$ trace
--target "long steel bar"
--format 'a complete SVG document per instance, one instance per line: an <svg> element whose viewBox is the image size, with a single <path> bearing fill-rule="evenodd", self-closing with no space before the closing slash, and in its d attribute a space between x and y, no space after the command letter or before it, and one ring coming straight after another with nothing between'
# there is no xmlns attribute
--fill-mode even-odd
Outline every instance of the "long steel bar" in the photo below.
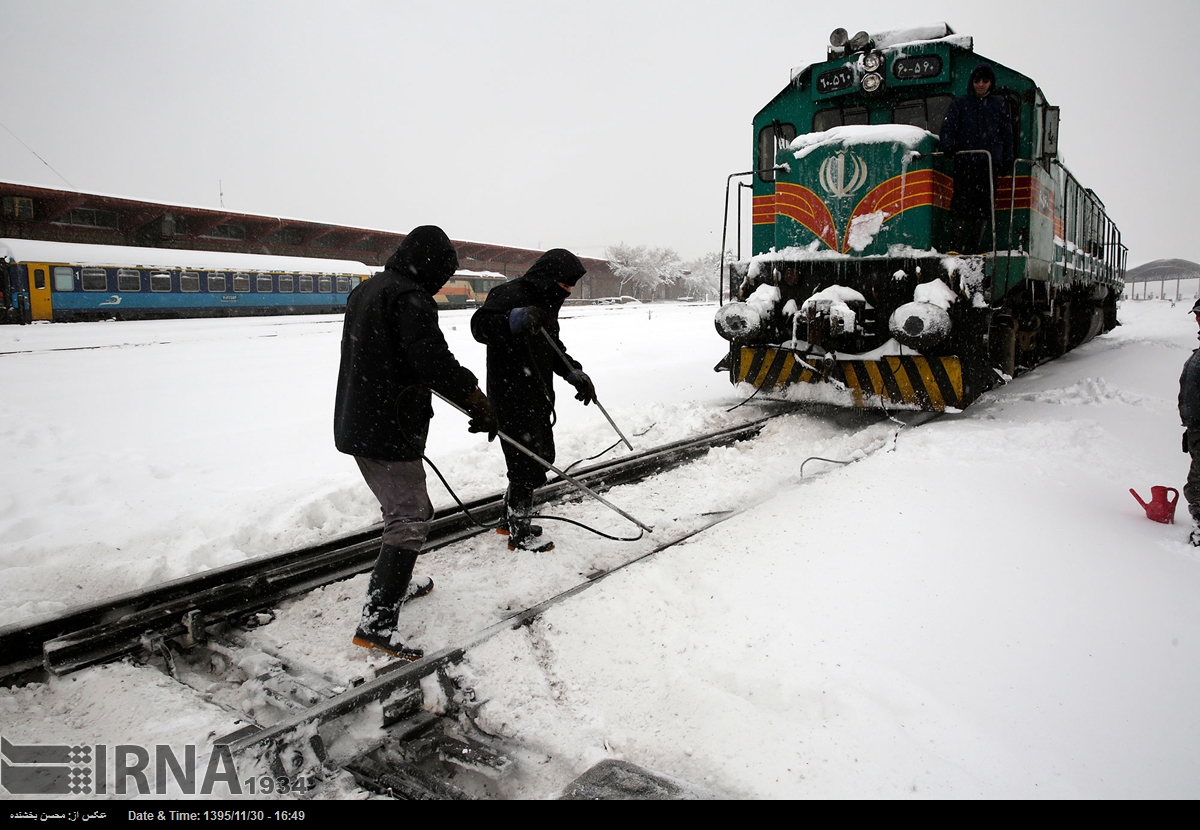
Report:
<svg viewBox="0 0 1200 830"><path fill-rule="evenodd" d="M636 525L647 533L653 533L653 528L646 525L628 513L605 499L589 487L539 456L503 432L498 430L497 434L502 440L532 459L561 478L569 482L577 488ZM430 390L440 399L469 417L469 413L459 405L434 390Z"/></svg>
<svg viewBox="0 0 1200 830"><path fill-rule="evenodd" d="M593 389L593 396L592 400L600 410L608 421L621 440L631 452L635 449L620 429L596 396ZM549 332L542 328L541 332L554 351L555 351L565 364L570 365L565 355L555 342Z"/></svg>

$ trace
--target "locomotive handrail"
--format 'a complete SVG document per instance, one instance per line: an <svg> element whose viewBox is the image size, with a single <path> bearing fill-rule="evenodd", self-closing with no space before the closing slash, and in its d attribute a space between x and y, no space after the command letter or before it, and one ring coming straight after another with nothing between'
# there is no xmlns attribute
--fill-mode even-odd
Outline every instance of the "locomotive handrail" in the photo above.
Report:
<svg viewBox="0 0 1200 830"><path fill-rule="evenodd" d="M995 189L993 161L990 151L982 149L978 150L958 150L953 154L986 154L988 164L989 202L991 221L991 235L993 244L992 253L992 259L995 264L997 252L997 240L995 210ZM991 302L991 286L989 285L986 292L987 300Z"/></svg>
<svg viewBox="0 0 1200 830"><path fill-rule="evenodd" d="M1051 161L1063 174L1063 245L1062 260L1064 276L1068 270L1068 256L1071 268L1078 268L1074 260L1081 259L1086 272L1101 277L1101 281L1115 286L1118 280L1124 281L1125 261L1128 249L1120 240L1120 231L1110 217L1102 201L1089 189L1084 187L1069 169L1057 157ZM1087 232L1082 228L1076 228L1079 221L1079 201L1084 198L1088 206L1102 217L1106 239L1097 243L1106 250L1103 257L1097 257L1072 241L1072 231L1078 230L1081 238ZM1076 216L1070 216L1070 196L1072 187L1075 191ZM1067 243L1075 244L1075 251L1067 251Z"/></svg>
<svg viewBox="0 0 1200 830"><path fill-rule="evenodd" d="M721 251L719 265L719 281L718 300L719 306L723 306L724 294L724 273L725 253L727 234L729 192L733 178L784 170L788 170L787 165L777 164L770 168L766 168L730 174L727 177L722 228L722 234Z"/></svg>
<svg viewBox="0 0 1200 830"><path fill-rule="evenodd" d="M1018 163L1038 164L1038 160L1030 159L1015 158L1012 165L1010 191L1009 224L1009 230L1007 247L1008 253L1006 260L1006 285L1011 274L1011 269L1013 242L1013 237L1015 222L1015 203L1017 168Z"/></svg>

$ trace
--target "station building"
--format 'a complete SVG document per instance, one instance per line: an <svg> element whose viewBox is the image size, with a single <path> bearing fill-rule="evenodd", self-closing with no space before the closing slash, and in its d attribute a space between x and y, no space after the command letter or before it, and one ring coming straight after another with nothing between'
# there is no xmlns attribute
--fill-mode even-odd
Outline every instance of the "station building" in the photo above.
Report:
<svg viewBox="0 0 1200 830"><path fill-rule="evenodd" d="M354 260L380 269L406 235L398 232L147 201L0 181L0 238L20 238L62 242L167 248ZM496 273L510 278L522 275L544 251L453 239L463 271ZM613 275L604 259L580 257L588 272L575 291L574 299L594 299L620 296L620 280Z"/></svg>

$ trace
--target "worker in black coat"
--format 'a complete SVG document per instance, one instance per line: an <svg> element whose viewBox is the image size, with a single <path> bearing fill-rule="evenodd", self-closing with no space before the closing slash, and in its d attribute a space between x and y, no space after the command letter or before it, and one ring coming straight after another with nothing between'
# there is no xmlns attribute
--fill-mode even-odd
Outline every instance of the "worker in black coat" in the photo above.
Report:
<svg viewBox="0 0 1200 830"><path fill-rule="evenodd" d="M586 270L576 256L565 249L552 249L540 257L523 276L492 289L485 302L472 317L471 328L474 338L487 346L487 394L495 408L500 430L550 464L555 457L552 427L555 399L552 379L555 373L567 380L577 391L576 398L588 404L595 399L594 387L579 363L568 355L559 338L558 311ZM546 482L546 468L507 443L503 445L507 466L509 485L506 495L506 521L500 532L508 532L510 549L543 551L553 549L553 543L541 536L541 529L530 523L534 490Z"/></svg>
<svg viewBox="0 0 1200 830"><path fill-rule="evenodd" d="M954 99L943 120L940 137L942 151L954 157L954 188L951 209L954 227L954 247L960 253L978 254L992 249L992 209L995 191L1000 175L1012 175L1014 152L1012 121L1005 98L995 91L995 75L990 65L981 62L971 73L967 95ZM988 155L963 151L987 151Z"/></svg>
<svg viewBox="0 0 1200 830"><path fill-rule="evenodd" d="M1185 427L1184 448L1190 455L1190 468L1183 491L1194 526L1190 538L1191 545L1200 547L1200 347L1189 356L1180 378L1180 390L1178 398L1178 407L1182 425ZM1200 299L1192 307L1191 311L1200 327Z"/></svg>
<svg viewBox="0 0 1200 830"><path fill-rule="evenodd" d="M380 501L384 524L381 548L369 583L367 599L353 643L411 660L420 659L422 650L405 646L396 629L401 603L432 591L432 579L411 577L433 513L426 486L422 459L432 412L430 388L463 406L471 416L470 431L496 433L495 415L474 374L457 362L440 331L435 296L459 265L454 247L441 228L422 225L408 234L381 272L357 286L347 298L334 417L335 445L339 451L353 455L370 489Z"/></svg>

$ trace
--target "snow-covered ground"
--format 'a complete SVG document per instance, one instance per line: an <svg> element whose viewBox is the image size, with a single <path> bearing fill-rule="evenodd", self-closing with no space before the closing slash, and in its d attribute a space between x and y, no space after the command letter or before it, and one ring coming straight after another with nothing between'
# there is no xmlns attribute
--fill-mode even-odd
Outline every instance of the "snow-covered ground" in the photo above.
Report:
<svg viewBox="0 0 1200 830"><path fill-rule="evenodd" d="M622 758L713 792L734 797L1194 797L1200 794L1200 713L1191 702L1200 677L1200 555L1188 545L1185 505L1175 526L1150 523L1127 490L1181 485L1187 469L1174 402L1181 365L1197 341L1189 303L1124 302L1121 328L985 396L968 409L913 430L861 414L806 409L776 420L756 440L716 451L670 476L612 490L606 497L657 529L638 543L614 543L551 523L559 548L547 555L510 554L496 536L480 536L421 559L439 588L401 615L414 644L433 650L711 520L718 511L742 511L685 542L620 572L535 621L474 649L457 671L483 701L479 723L508 740L520 763L500 788L508 796L549 796L602 757ZM0 470L0 623L10 623L169 578L355 530L378 521L377 507L350 460L333 451L330 425L340 319L294 318L0 328ZM711 327L712 306L654 305L566 310L562 338L594 379L603 402L640 448L755 417L756 403L726 413L739 396L712 367L724 348ZM203 743L234 728L236 714L144 667L117 663L0 695L0 733L13 742ZM302 648L306 661L336 675L369 674L377 663L347 644L366 584L362 576L291 603L253 635L263 648ZM500 449L466 433L461 415L442 409L435 420L429 454L464 497L502 489ZM603 417L559 391L559 461L593 454L614 441ZM480 374L484 356L467 331L467 312L441 317L451 348ZM620 534L631 526L585 501L555 511ZM811 455L856 461L845 466L802 462ZM450 502L431 477L435 502Z"/></svg>

